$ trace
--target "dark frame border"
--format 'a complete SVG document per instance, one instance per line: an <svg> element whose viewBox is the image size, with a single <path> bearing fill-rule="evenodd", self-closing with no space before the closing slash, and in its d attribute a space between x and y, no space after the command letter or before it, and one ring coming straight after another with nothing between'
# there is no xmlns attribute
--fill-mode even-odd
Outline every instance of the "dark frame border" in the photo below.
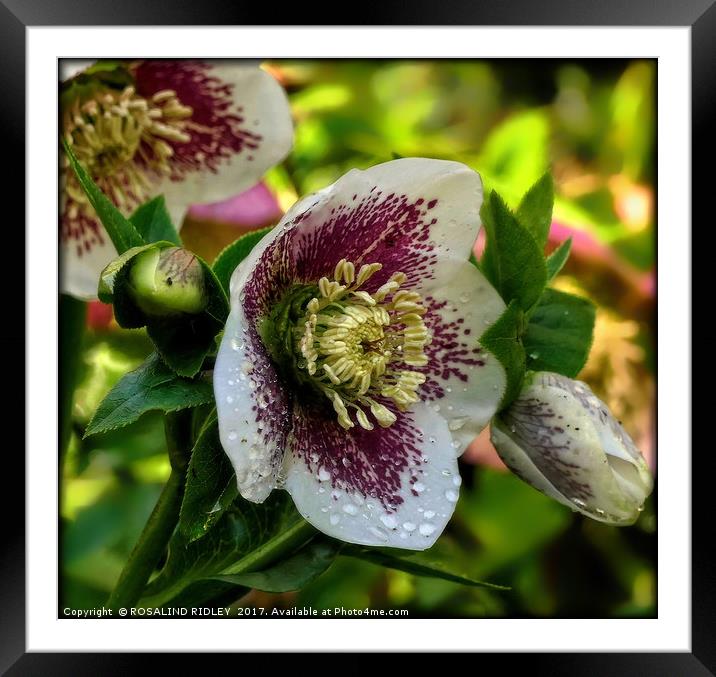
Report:
<svg viewBox="0 0 716 677"><path fill-rule="evenodd" d="M713 190L709 167L705 161L714 147L716 108L716 7L713 0L552 0L549 6L529 0L506 0L478 5L471 0L456 0L436 6L426 0L412 0L409 13L387 3L361 4L354 25L516 25L691 26L692 47L692 139L699 139L692 149L693 209L706 203L707 189ZM25 28L29 26L158 25L269 25L276 9L211 0L173 0L172 4L107 0L0 0L0 80L4 101L0 110L5 156L14 160L4 182L5 195L23 195L25 157L23 139L25 120ZM636 654L484 654L474 659L480 667L500 660L500 668L526 666L533 674L568 675L595 675L631 673L639 669L649 675L716 675L716 579L708 547L692 542L692 653ZM169 656L138 654L25 654L25 535L22 521L5 519L0 567L0 611L2 635L0 642L0 670L13 675L104 675L125 674L141 662L144 669L167 668ZM707 450L692 459L694 492L704 509L693 509L692 535L712 533L712 510L706 503L714 465L713 454ZM281 8L282 19L315 20L335 16L333 7L315 3ZM11 355L25 355L24 321L0 339ZM5 455L5 477L24 477L24 460L15 447ZM25 317L24 295L13 294L9 317ZM183 671L204 667L204 659L195 654L181 656ZM5 201L13 213L13 223L24 223L24 201ZM19 229L5 228L18 241L6 246L6 251L24 251L24 238ZM17 514L18 496L3 494L6 516ZM365 673L371 666L359 660L342 669L349 674ZM696 171L700 159L705 171Z"/></svg>

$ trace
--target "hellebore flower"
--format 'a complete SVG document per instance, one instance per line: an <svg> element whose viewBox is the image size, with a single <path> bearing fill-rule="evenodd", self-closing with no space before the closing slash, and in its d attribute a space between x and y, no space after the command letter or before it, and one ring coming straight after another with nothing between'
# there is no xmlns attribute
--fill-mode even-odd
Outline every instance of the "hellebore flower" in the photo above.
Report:
<svg viewBox="0 0 716 677"><path fill-rule="evenodd" d="M124 214L128 214L152 196L163 194L173 223L180 224L187 208L193 203L219 200L254 185L268 168L282 160L291 147L293 134L289 105L281 86L268 74L255 66L228 61L210 63L182 60L151 60L98 64L76 74L61 86L61 133L96 183ZM98 278L104 267L118 255L62 153L60 239L62 264L61 291L86 299L96 297Z"/></svg>
<svg viewBox="0 0 716 677"><path fill-rule="evenodd" d="M492 441L503 461L515 474L541 492L595 520L620 525L633 524L653 486L653 480L646 463L631 438L601 400L597 398L586 384L555 373L539 372L529 376L518 398L492 422Z"/></svg>
<svg viewBox="0 0 716 677"><path fill-rule="evenodd" d="M231 310L215 365L214 384L222 444L233 465L242 497L261 503L275 487L288 489L300 513L319 530L347 542L422 550L435 543L454 510L460 486L457 458L493 416L505 389L505 373L499 362L479 346L480 335L504 312L504 302L468 258L479 228L482 187L479 175L460 163L413 158L392 161L363 171L352 170L329 187L298 202L235 270L231 282Z"/></svg>

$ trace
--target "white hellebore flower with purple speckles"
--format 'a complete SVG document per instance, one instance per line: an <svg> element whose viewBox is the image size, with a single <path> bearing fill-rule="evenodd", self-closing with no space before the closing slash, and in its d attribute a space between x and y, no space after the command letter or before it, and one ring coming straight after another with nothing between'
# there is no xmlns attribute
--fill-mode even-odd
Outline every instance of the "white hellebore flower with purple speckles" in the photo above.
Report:
<svg viewBox="0 0 716 677"><path fill-rule="evenodd" d="M414 158L394 160L363 171L353 170L327 188L298 202L235 270L231 280L231 310L215 365L214 384L222 444L234 467L241 496L261 503L275 487L287 489L301 514L320 531L348 542L422 550L434 544L453 513L461 485L456 458L492 418L505 390L505 373L499 362L479 346L479 337L505 310L501 298L468 258L478 233L482 186L479 175L464 165L446 161Z"/></svg>
<svg viewBox="0 0 716 677"><path fill-rule="evenodd" d="M187 60L142 60L117 65L118 70L83 72L70 64L61 95L61 133L102 191L127 215L146 200L163 194L173 222L179 227L190 204L213 202L234 195L254 185L268 169L282 160L292 147L293 131L289 105L283 89L273 77L253 64L232 61L202 62ZM61 291L80 298L96 298L100 271L118 255L62 153L60 197Z"/></svg>
<svg viewBox="0 0 716 677"><path fill-rule="evenodd" d="M586 384L555 373L539 372L529 377L518 398L492 422L492 441L505 464L522 479L545 494L593 519L619 525L633 524L653 486L653 480L647 465L631 438L601 400L597 398Z"/></svg>

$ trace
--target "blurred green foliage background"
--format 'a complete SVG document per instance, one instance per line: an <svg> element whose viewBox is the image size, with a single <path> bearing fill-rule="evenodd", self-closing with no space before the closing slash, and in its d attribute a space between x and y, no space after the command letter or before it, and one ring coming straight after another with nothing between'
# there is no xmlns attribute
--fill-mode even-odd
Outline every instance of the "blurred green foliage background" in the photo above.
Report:
<svg viewBox="0 0 716 677"><path fill-rule="evenodd" d="M353 167L366 167L401 155L457 159L480 171L487 190L497 188L512 205L546 169L553 169L557 193L550 247L573 235L573 255L557 285L590 296L599 306L593 353L582 375L622 420L654 467L655 76L655 61L596 60L576 62L545 60L451 61L279 61L265 65L288 90L296 124L296 147L284 164L269 173L267 183L285 210L298 196L325 186ZM656 524L654 495L634 528L619 529L595 523L544 497L501 468L485 434L474 443L460 462L464 483L456 514L434 549L473 577L513 587L509 592L493 592L391 571L352 558L340 558L323 576L298 593L275 595L252 592L240 605L281 606L408 608L411 616L493 616L648 617L656 615ZM83 372L75 392L70 449L61 467L61 606L88 607L104 603L169 473L161 416L149 414L130 427L82 441L83 430L99 402L114 383L152 351L144 332L120 330L101 307L92 305L84 345L78 346Z"/></svg>

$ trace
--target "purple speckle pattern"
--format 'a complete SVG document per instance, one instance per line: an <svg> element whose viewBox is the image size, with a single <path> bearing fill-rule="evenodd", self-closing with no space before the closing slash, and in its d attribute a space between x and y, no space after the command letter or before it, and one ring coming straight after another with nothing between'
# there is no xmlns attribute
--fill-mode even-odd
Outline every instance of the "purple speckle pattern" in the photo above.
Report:
<svg viewBox="0 0 716 677"><path fill-rule="evenodd" d="M407 472L412 494L418 496L413 486L419 481L423 473L421 468L423 456L420 450L423 443L423 434L415 424L411 412L399 413L387 400L382 402L399 416L397 421L388 428L379 428L369 431L357 426L347 431L341 428L332 409L321 405L296 404L293 421L291 453L303 462L316 477L328 473L332 487L348 491L366 498L373 498L381 503L386 513L394 512L403 502L400 492Z"/></svg>

